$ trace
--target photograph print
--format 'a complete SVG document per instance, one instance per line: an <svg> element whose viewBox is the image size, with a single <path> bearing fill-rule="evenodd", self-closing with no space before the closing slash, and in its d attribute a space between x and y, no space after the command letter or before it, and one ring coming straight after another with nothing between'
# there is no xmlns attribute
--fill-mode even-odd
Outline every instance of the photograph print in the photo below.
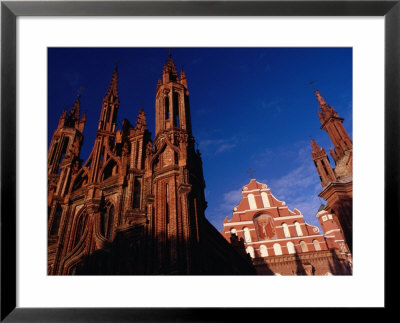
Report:
<svg viewBox="0 0 400 323"><path fill-rule="evenodd" d="M48 265L48 275L275 275L279 276L352 275L352 202L353 180L352 125L353 75L352 48L139 48L70 48L48 47Z"/></svg>

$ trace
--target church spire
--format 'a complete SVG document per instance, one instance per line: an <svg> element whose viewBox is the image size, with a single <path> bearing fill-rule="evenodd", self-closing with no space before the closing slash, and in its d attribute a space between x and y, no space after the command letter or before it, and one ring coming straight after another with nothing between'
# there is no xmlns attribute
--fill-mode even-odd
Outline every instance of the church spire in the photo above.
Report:
<svg viewBox="0 0 400 323"><path fill-rule="evenodd" d="M118 98L118 64L116 63L112 76L110 84L106 95L105 99L107 98L109 99L113 97L114 98Z"/></svg>
<svg viewBox="0 0 400 323"><path fill-rule="evenodd" d="M171 81L176 83L178 74L173 60L171 55L170 53L168 59L163 68L163 84L165 84L171 82Z"/></svg>
<svg viewBox="0 0 400 323"><path fill-rule="evenodd" d="M318 102L321 108L322 108L322 107L327 105L325 100L316 88L314 91Z"/></svg>
<svg viewBox="0 0 400 323"><path fill-rule="evenodd" d="M335 161L335 162L344 155L345 151L352 150L352 142L347 132L344 128L342 123L344 119L340 117L335 110L331 106L327 104L325 100L318 91L319 90L314 90L320 109L318 112L321 123L321 129L324 129L328 134L334 146L334 150L331 150L331 155Z"/></svg>
<svg viewBox="0 0 400 323"><path fill-rule="evenodd" d="M179 79L175 63L170 55L163 67L162 77L162 81L159 80L157 84L156 97L156 135L166 130L179 129L187 132L187 134L191 135L191 125L189 99L189 93L187 89L187 79L184 71L181 72L180 78Z"/></svg>
<svg viewBox="0 0 400 323"><path fill-rule="evenodd" d="M324 187L330 183L336 180L336 177L334 172L330 164L329 159L324 149L317 144L317 142L312 139L311 141L312 149L311 153L314 163L319 175L322 187Z"/></svg>
<svg viewBox="0 0 400 323"><path fill-rule="evenodd" d="M103 104L99 123L98 130L103 130L109 132L114 132L116 124L118 107L119 107L118 90L118 66L117 63L113 72L110 84L106 95L103 99Z"/></svg>
<svg viewBox="0 0 400 323"><path fill-rule="evenodd" d="M322 126L331 118L337 118L343 120L343 119L339 117L337 113L331 106L327 104L325 100L319 92L319 91L315 89L314 91L319 105L320 109L318 113Z"/></svg>

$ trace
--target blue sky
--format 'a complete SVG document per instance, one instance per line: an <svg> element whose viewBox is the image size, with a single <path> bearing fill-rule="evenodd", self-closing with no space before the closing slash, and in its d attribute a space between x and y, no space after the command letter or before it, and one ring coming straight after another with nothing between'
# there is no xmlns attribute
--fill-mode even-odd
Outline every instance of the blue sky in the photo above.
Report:
<svg viewBox="0 0 400 323"><path fill-rule="evenodd" d="M319 178L311 157L310 136L328 151L332 145L326 132L321 130L317 112L318 106L313 90L317 88L325 99L344 119L344 125L352 138L352 48L171 48L171 54L179 71L182 67L186 73L190 95L193 134L202 156L208 206L205 217L220 231L225 217L231 218L233 207L239 204L241 187L250 181L249 168L254 170L253 178L268 185L275 197L286 202L290 209L297 208L303 213L306 222L317 225L315 214L321 202L317 195L321 189ZM84 132L85 138L81 156L84 160L88 157L94 141L102 100L107 90L116 61L118 61L120 106L118 114L119 125L125 117L134 124L140 107L144 108L147 116L149 131L154 135L154 113L156 84L169 53L168 48L48 48L48 145L63 109L70 109L81 87L81 109L88 116Z"/></svg>

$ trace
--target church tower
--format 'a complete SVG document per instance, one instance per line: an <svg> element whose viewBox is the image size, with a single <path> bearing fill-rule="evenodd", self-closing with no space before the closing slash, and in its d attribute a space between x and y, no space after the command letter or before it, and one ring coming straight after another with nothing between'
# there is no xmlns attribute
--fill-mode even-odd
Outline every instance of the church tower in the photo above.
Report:
<svg viewBox="0 0 400 323"><path fill-rule="evenodd" d="M83 144L83 132L86 120L86 113L80 118L80 98L79 95L70 111L64 110L59 120L58 126L53 135L48 152L48 233L51 239L57 240L60 223L63 212L61 205L65 196L69 189L71 182L71 178L81 161L79 157L82 144Z"/></svg>
<svg viewBox="0 0 400 323"><path fill-rule="evenodd" d="M157 270L161 273L166 272L190 274L195 273L196 253L200 237L200 224L203 220L206 205L204 194L205 183L203 177L200 153L194 149L194 139L192 135L189 101L189 94L186 77L183 71L178 75L173 59L170 55L163 68L162 77L158 82L156 92L155 116L156 130L154 142L154 150L148 162L148 166L145 177L151 181L152 193L155 197L154 214L151 223L156 245L155 256Z"/></svg>
<svg viewBox="0 0 400 323"><path fill-rule="evenodd" d="M321 181L322 189L319 195L327 201L325 211L329 213L337 223L338 226L342 231L348 246L352 250L352 150L352 141L349 136L343 125L343 120L331 106L327 104L325 100L317 90L314 90L318 104L320 109L318 113L321 124L320 128L326 131L335 149L330 148L330 153L336 167L332 168L328 157L323 148L319 147L315 140L311 140L312 150L311 154Z"/></svg>
<svg viewBox="0 0 400 323"><path fill-rule="evenodd" d="M158 82L156 90L155 117L156 132L153 142L147 127L146 116L143 109L139 110L135 127L127 119L123 120L121 129L116 129L119 104L117 67L113 72L107 92L103 99L93 149L84 164L78 157L83 138L82 134L85 118L79 119L79 99L75 104L70 114L63 113L49 149L49 204L48 273L52 275L76 275L177 274L222 274L255 273L251 263L234 249L205 218L206 203L204 193L205 186L200 153L194 147L194 138L192 134L187 80L183 71L178 75L173 59L169 57L163 68L162 77ZM57 223L57 230L53 229L52 223Z"/></svg>

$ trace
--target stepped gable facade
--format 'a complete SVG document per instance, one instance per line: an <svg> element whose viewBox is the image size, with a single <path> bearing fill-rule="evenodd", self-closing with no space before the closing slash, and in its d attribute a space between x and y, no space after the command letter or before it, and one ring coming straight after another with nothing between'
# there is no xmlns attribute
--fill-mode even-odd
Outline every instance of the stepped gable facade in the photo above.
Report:
<svg viewBox="0 0 400 323"><path fill-rule="evenodd" d="M249 183L242 187L242 198L238 206L234 207L232 219L224 218L222 234L226 240L236 244L243 243L246 251L250 256L258 274L263 275L351 275L351 261L340 252L340 247L336 240L343 240L343 236L336 223L330 217L322 226L324 233L320 233L318 227L306 223L301 212L295 208L292 212L284 202L279 200L271 193L270 188L265 184L258 182L252 178Z"/></svg>
<svg viewBox="0 0 400 323"><path fill-rule="evenodd" d="M96 135L92 150L87 160L83 161L80 157L86 116L80 116L80 99L76 100L70 112L64 110L52 138L48 153L48 275L100 275L161 274L191 275L204 274L256 274L247 254L240 253L240 246L234 247L224 239L205 217L206 202L204 195L205 186L200 152L193 147L195 142L192 132L187 78L183 71L179 75L170 56L162 69L162 77L158 80L155 97L155 137L152 141L144 111L140 109L135 125L124 119L120 130L116 126L120 101L118 91L118 69L114 70L108 90L102 102Z"/></svg>
<svg viewBox="0 0 400 323"><path fill-rule="evenodd" d="M349 135L343 125L343 120L332 107L325 100L317 90L314 90L319 106L318 114L321 124L320 128L326 131L333 145L334 149L330 148L329 150L335 166L332 168L329 158L324 149L318 145L316 141L311 141L312 150L311 154L321 182L322 190L319 195L327 202L325 208L321 212L317 214L321 225L328 216L333 218L344 235L344 240L340 241L343 252L351 253L352 249L352 197L353 193L352 168L353 161L352 142Z"/></svg>

